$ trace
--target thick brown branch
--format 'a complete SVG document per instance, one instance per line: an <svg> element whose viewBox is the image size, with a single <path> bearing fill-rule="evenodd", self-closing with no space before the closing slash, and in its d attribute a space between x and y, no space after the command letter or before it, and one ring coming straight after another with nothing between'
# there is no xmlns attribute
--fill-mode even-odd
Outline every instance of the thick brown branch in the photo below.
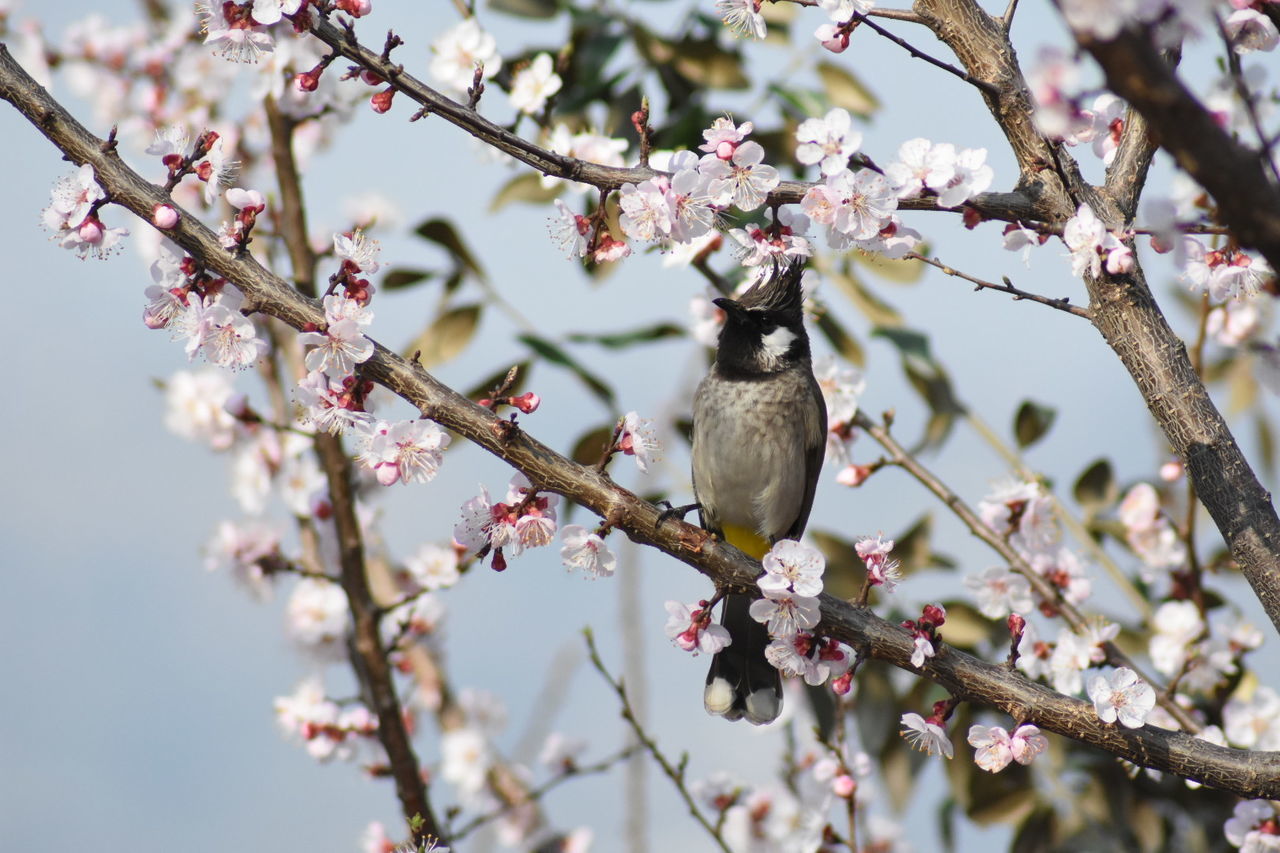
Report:
<svg viewBox="0 0 1280 853"><path fill-rule="evenodd" d="M999 708L1015 717L1094 746L1141 765L1178 774L1245 797L1280 798L1280 753L1243 751L1211 745L1188 734L1148 727L1132 730L1102 723L1088 703L1061 695L1012 671L945 647L921 672L910 665L913 643L907 631L845 601L823 595L821 632L871 655L934 680L959 697ZM708 576L718 587L751 592L761 565L730 546L711 542L702 530L674 520L659 527L660 508L635 496L592 468L568 460L521 431L512 433L499 429L499 419L385 348L380 347L366 365L366 375L412 403L425 415L519 469L543 489L561 494L606 519L634 540L671 555ZM101 140L87 132L0 48L0 97L10 102L76 164L91 162L99 181L117 203L148 219L155 204L174 202L126 166L114 152L102 150ZM324 320L320 305L298 293L247 255L234 256L220 246L215 234L186 212L167 235L206 267L230 279L260 310L298 329ZM389 708L394 695L373 697ZM1188 460L1190 468L1203 464L1203 457ZM1223 477L1241 477L1240 471L1225 471Z"/></svg>
<svg viewBox="0 0 1280 853"><path fill-rule="evenodd" d="M1271 180L1259 153L1239 143L1224 129L1177 77L1174 67L1159 54L1144 35L1126 30L1107 43L1079 36L1080 45L1096 58L1106 76L1108 87L1143 115L1161 144L1217 202L1223 221L1230 225L1234 236L1245 246L1258 249L1274 269L1280 269L1280 188Z"/></svg>

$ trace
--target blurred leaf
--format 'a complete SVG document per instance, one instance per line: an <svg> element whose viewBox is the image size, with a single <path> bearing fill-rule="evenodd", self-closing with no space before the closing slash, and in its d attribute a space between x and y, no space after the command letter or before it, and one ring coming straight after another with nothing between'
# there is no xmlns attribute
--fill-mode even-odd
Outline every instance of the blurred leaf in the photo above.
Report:
<svg viewBox="0 0 1280 853"><path fill-rule="evenodd" d="M419 351L419 362L423 368L428 370L437 365L448 361L460 353L470 341L478 328L482 306L475 304L445 310L435 318L425 331L420 334L404 351L405 357L411 357L415 351Z"/></svg>
<svg viewBox="0 0 1280 853"><path fill-rule="evenodd" d="M497 193L488 208L489 212L497 212L507 205L516 202L524 202L540 205L550 202L562 192L563 187L557 183L549 187L542 185L542 176L535 172L522 172L507 182Z"/></svg>
<svg viewBox="0 0 1280 853"><path fill-rule="evenodd" d="M870 291L852 271L831 273L830 278L873 325L890 328L900 328L903 324L903 318L899 312Z"/></svg>
<svg viewBox="0 0 1280 853"><path fill-rule="evenodd" d="M520 17L536 19L545 19L554 17L559 10L557 0L488 0L488 6L496 11Z"/></svg>
<svg viewBox="0 0 1280 853"><path fill-rule="evenodd" d="M954 600L945 602L946 619L941 631L943 641L958 648L972 651L985 641L989 640L996 631L1001 629L1001 623L988 618L975 608L963 601Z"/></svg>
<svg viewBox="0 0 1280 853"><path fill-rule="evenodd" d="M463 395L474 401L489 397L494 389L498 387L505 379L512 366L509 365L498 370L480 381ZM508 393L515 395L522 393L524 384L528 374L529 361L517 363L517 375L514 383Z"/></svg>
<svg viewBox="0 0 1280 853"><path fill-rule="evenodd" d="M815 91L804 89L787 88L776 83L767 84L766 90L778 100L784 112L800 120L822 114L826 111L827 106L821 94Z"/></svg>
<svg viewBox="0 0 1280 853"><path fill-rule="evenodd" d="M1014 435L1019 448L1026 448L1040 440L1050 429L1056 418L1056 410L1025 399L1019 407L1014 417Z"/></svg>
<svg viewBox="0 0 1280 853"><path fill-rule="evenodd" d="M855 716L861 741L865 750L874 755L883 753L893 741L900 740L898 729L900 716L898 698L893 687L890 666L877 661L867 661L859 671L854 683L857 693Z"/></svg>
<svg viewBox="0 0 1280 853"><path fill-rule="evenodd" d="M922 279L927 267L923 261L916 259L891 259L880 253L866 253L856 252L848 255L853 261L873 272L879 277L898 284L914 284ZM922 245L915 250L921 254L927 254L927 247Z"/></svg>
<svg viewBox="0 0 1280 853"><path fill-rule="evenodd" d="M1241 357L1230 360L1226 377L1228 392L1227 415L1236 415L1250 408L1256 404L1258 396L1258 383L1254 373L1254 359L1246 357Z"/></svg>
<svg viewBox="0 0 1280 853"><path fill-rule="evenodd" d="M929 407L930 413L921 447L936 446L941 444L954 424L955 416L964 412L964 408L956 398L948 376L943 368L932 358L927 337L921 333L910 329L877 327L872 332L872 336L885 338L895 345L902 357L902 366L909 382Z"/></svg>
<svg viewBox="0 0 1280 853"><path fill-rule="evenodd" d="M1094 462L1079 476L1073 487L1073 496L1077 503L1090 515L1096 514L1112 504L1117 498L1117 489L1112 468L1108 459L1102 458Z"/></svg>
<svg viewBox="0 0 1280 853"><path fill-rule="evenodd" d="M917 570L929 568L952 569L957 565L952 558L933 551L931 547L932 523L932 513L926 512L909 528L896 538L892 556L900 561L900 568L904 576Z"/></svg>
<svg viewBox="0 0 1280 853"><path fill-rule="evenodd" d="M577 439L569 456L581 465L595 465L600 459L613 436L614 422L591 429Z"/></svg>
<svg viewBox="0 0 1280 853"><path fill-rule="evenodd" d="M565 339L575 343L595 343L610 349L622 349L640 343L675 337L683 337L686 333L682 327L669 323L659 323L627 332L594 334L586 333L569 333Z"/></svg>
<svg viewBox="0 0 1280 853"><path fill-rule="evenodd" d="M692 445L692 434L693 426L692 419L688 417L680 417L675 419L673 425L678 433L687 445Z"/></svg>
<svg viewBox="0 0 1280 853"><path fill-rule="evenodd" d="M444 219L436 218L422 222L414 229L416 234L429 241L436 243L446 250L457 265L470 271L483 279L483 271L452 224Z"/></svg>
<svg viewBox="0 0 1280 853"><path fill-rule="evenodd" d="M1272 427L1265 411L1260 406L1254 419L1255 432L1257 439L1258 450L1262 468L1266 471L1270 472L1275 470L1276 462L1276 446Z"/></svg>
<svg viewBox="0 0 1280 853"><path fill-rule="evenodd" d="M519 340L531 348L536 354L552 363L566 368L581 380L594 395L601 400L611 409L615 409L615 400L613 391L606 383L573 358L559 346L543 338L530 334L522 334L517 336Z"/></svg>
<svg viewBox="0 0 1280 853"><path fill-rule="evenodd" d="M817 530L810 530L809 534L826 559L827 565L823 577L825 591L839 598L852 599L858 596L865 582L866 572L865 563L855 550L854 543L835 534Z"/></svg>
<svg viewBox="0 0 1280 853"><path fill-rule="evenodd" d="M819 329L829 341L834 350L854 365L861 367L865 365L865 354L861 346L857 341L839 322L830 311L825 311L818 316L816 323Z"/></svg>
<svg viewBox="0 0 1280 853"><path fill-rule="evenodd" d="M435 271L411 268L395 268L388 271L381 279L380 289L386 291L403 289L428 280L436 275Z"/></svg>
<svg viewBox="0 0 1280 853"><path fill-rule="evenodd" d="M713 89L739 90L749 88L750 82L742 70L742 57L740 51L723 49L715 38L702 39L685 39L672 45L674 68L689 81Z"/></svg>
<svg viewBox="0 0 1280 853"><path fill-rule="evenodd" d="M856 115L866 118L871 116L880 106L879 101L866 86L844 67L825 61L819 63L816 69L828 98L834 106L841 107Z"/></svg>

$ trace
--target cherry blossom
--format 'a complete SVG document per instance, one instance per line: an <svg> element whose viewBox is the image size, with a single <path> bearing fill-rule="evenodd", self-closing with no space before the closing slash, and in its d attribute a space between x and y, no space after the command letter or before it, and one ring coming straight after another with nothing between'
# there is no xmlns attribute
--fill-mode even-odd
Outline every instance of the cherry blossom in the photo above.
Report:
<svg viewBox="0 0 1280 853"><path fill-rule="evenodd" d="M1238 54L1244 54L1256 51L1268 52L1274 50L1280 41L1280 35L1275 24L1266 14L1253 8L1238 8L1229 15L1223 25L1234 51Z"/></svg>
<svg viewBox="0 0 1280 853"><path fill-rule="evenodd" d="M380 252L380 245L378 241L367 237L361 228L353 231L333 234L333 247L335 256L351 265L355 271L370 274L376 273L381 267L377 259Z"/></svg>
<svg viewBox="0 0 1280 853"><path fill-rule="evenodd" d="M709 179L708 194L715 204L725 206L732 204L744 211L754 210L762 205L769 192L779 185L780 179L777 169L762 162L765 154L763 147L753 141L746 141L736 146L730 159L726 160L711 154L704 156L699 171Z"/></svg>
<svg viewBox="0 0 1280 853"><path fill-rule="evenodd" d="M622 212L618 219L624 234L633 239L648 241L666 238L671 233L671 210L665 194L665 180L649 179L638 185L627 183L621 187L619 195L619 206Z"/></svg>
<svg viewBox="0 0 1280 853"><path fill-rule="evenodd" d="M214 54L234 62L257 63L264 53L270 53L274 48L274 39L255 19L253 6L211 0L207 3L198 3L196 8L201 17L201 32L205 34L204 43L215 48Z"/></svg>
<svg viewBox="0 0 1280 853"><path fill-rule="evenodd" d="M347 597L341 586L324 580L307 577L298 581L288 602L286 629L289 636L296 642L312 651L340 653L343 647L350 619Z"/></svg>
<svg viewBox="0 0 1280 853"><path fill-rule="evenodd" d="M749 36L759 39L765 38L767 31L765 20L760 13L761 5L760 0L716 0L715 7L727 28L736 36Z"/></svg>
<svg viewBox="0 0 1280 853"><path fill-rule="evenodd" d="M231 447L236 438L236 419L227 411L226 405L233 397L233 387L229 376L225 371L209 367L194 371L179 371L171 376L165 385L165 397L166 409L164 423L169 430L187 439L207 443L213 450L225 450Z"/></svg>
<svg viewBox="0 0 1280 853"><path fill-rule="evenodd" d="M941 724L943 721L933 716L925 718L914 712L903 713L900 721L902 735L912 747L930 755L940 754L949 759L954 756L954 749L949 736Z"/></svg>
<svg viewBox="0 0 1280 853"><path fill-rule="evenodd" d="M699 150L714 155L723 160L730 160L737 148L753 130L754 126L752 122L748 122L738 125L728 116L724 116L714 119L711 128L701 131L705 141L703 145L699 146Z"/></svg>
<svg viewBox="0 0 1280 853"><path fill-rule="evenodd" d="M433 591L450 587L458 582L461 576L459 572L459 555L453 547L444 547L431 543L425 543L404 560L404 569L415 585L422 589Z"/></svg>
<svg viewBox="0 0 1280 853"><path fill-rule="evenodd" d="M554 203L558 212L557 216L550 217L548 229L553 241L570 259L584 257L587 253L594 230L588 218L569 209L561 199L555 199Z"/></svg>
<svg viewBox="0 0 1280 853"><path fill-rule="evenodd" d="M711 621L711 612L704 600L690 606L677 601L667 601L664 605L668 614L668 619L664 628L666 635L677 646L696 655L700 653L714 654L730 644L731 639L727 630L721 625Z"/></svg>
<svg viewBox="0 0 1280 853"><path fill-rule="evenodd" d="M531 115L535 114L543 110L549 98L559 92L562 86L562 79L554 72L553 59L549 53L539 53L530 64L517 71L513 77L510 95L510 101L518 111Z"/></svg>
<svg viewBox="0 0 1280 853"><path fill-rule="evenodd" d="M493 761L492 749L485 734L473 725L444 731L440 737L440 747L442 758L440 776L456 787L463 798L474 797L484 790L489 769Z"/></svg>
<svg viewBox="0 0 1280 853"><path fill-rule="evenodd" d="M1271 687L1259 687L1249 697L1233 696L1223 707L1223 727L1227 740L1232 744L1241 748L1268 751L1280 749L1280 696Z"/></svg>
<svg viewBox="0 0 1280 853"><path fill-rule="evenodd" d="M1002 241L1002 247L1009 251L1022 251L1022 260L1029 269L1030 263L1030 255L1032 248L1041 245L1048 240L1048 235L1039 233L1018 223L1010 223L1005 229Z"/></svg>
<svg viewBox="0 0 1280 853"><path fill-rule="evenodd" d="M1261 800L1247 800L1236 803L1231 817L1226 821L1223 828L1224 834L1229 843L1247 853L1266 853L1280 848L1280 823L1274 807L1270 802Z"/></svg>
<svg viewBox="0 0 1280 853"><path fill-rule="evenodd" d="M863 134L851 129L852 120L848 112L841 108L833 108L822 119L810 118L802 122L796 130L795 137L797 141L796 158L800 163L807 165L818 164L823 176L833 174L847 167L849 158L860 149Z"/></svg>
<svg viewBox="0 0 1280 853"><path fill-rule="evenodd" d="M502 68L502 60L496 49L496 41L492 35L484 31L475 17L468 17L439 36L431 45L433 55L429 68L431 75L447 89L458 95L464 95L472 84L477 65L483 65L483 77L489 79Z"/></svg>
<svg viewBox="0 0 1280 853"><path fill-rule="evenodd" d="M237 309L241 300L239 296L231 297L226 290L218 300L191 295L187 309L174 322L175 332L178 336L187 338L186 352L192 360L197 352L202 353L208 361L223 367L245 367L255 362L267 349L266 342L258 338L255 325Z"/></svg>
<svg viewBox="0 0 1280 853"><path fill-rule="evenodd" d="M1146 718L1155 704L1156 698L1154 689L1139 678L1133 670L1121 666L1108 676L1098 674L1090 679L1088 692L1100 719L1106 723L1119 722L1127 728L1140 728L1145 724Z"/></svg>
<svg viewBox="0 0 1280 853"><path fill-rule="evenodd" d="M638 468L646 474L649 469L649 465L661 459L661 446L658 440L651 420L640 417L635 411L625 414L620 423L620 430L617 441L617 447L623 453L634 457Z"/></svg>
<svg viewBox="0 0 1280 853"><path fill-rule="evenodd" d="M1021 725L1011 734L1000 726L988 727L975 725L970 728L967 740L975 749L975 763L984 770L994 773L1004 769L1012 760L1026 766L1049 745L1047 739L1035 725Z"/></svg>
<svg viewBox="0 0 1280 853"><path fill-rule="evenodd" d="M864 15L871 11L875 4L875 0L819 0L819 6L825 11L832 21L839 22L846 22L852 19L854 15Z"/></svg>
<svg viewBox="0 0 1280 853"><path fill-rule="evenodd" d="M314 372L318 371L334 377L344 377L352 373L356 364L360 364L371 358L375 350L375 344L363 334L361 324L349 317L327 323L323 332L302 332L297 338L303 347L313 347L306 354L305 363L308 370Z"/></svg>
<svg viewBox="0 0 1280 853"><path fill-rule="evenodd" d="M855 544L855 551L863 561L866 568L868 583L875 586L883 586L886 592L892 592L900 578L899 560L888 558L895 544L894 540L885 540L881 534L873 538L868 536L860 537Z"/></svg>
<svg viewBox="0 0 1280 853"><path fill-rule="evenodd" d="M848 671L851 664L851 657L838 643L819 638L804 630L776 636L765 650L765 658L785 676L802 678L809 686L819 686Z"/></svg>
<svg viewBox="0 0 1280 853"><path fill-rule="evenodd" d="M1027 612L1033 608L1030 583L1026 579L1004 567L991 567L979 575L970 575L965 578L964 584L973 594L978 603L980 612L991 619L1002 619L1011 612Z"/></svg>
<svg viewBox="0 0 1280 853"><path fill-rule="evenodd" d="M373 417L364 410L364 396L372 389L368 382L362 382L350 376L337 378L320 371L313 371L305 376L294 389L295 400L302 408L301 423L314 425L317 429L335 435L342 435L352 428L367 425Z"/></svg>
<svg viewBox="0 0 1280 853"><path fill-rule="evenodd" d="M781 639L792 638L799 630L808 630L816 627L821 617L819 600L815 597L802 596L785 588L779 589L762 590L765 597L753 601L749 608L749 613L754 620L766 625L770 636Z"/></svg>
<svg viewBox="0 0 1280 853"><path fill-rule="evenodd" d="M599 535L580 525L566 525L561 531L563 546L561 550L561 561L569 570L580 569L588 578L609 577L613 575L616 567L616 558Z"/></svg>
<svg viewBox="0 0 1280 853"><path fill-rule="evenodd" d="M1192 651L1192 646L1206 628L1205 624L1195 603L1191 601L1166 601L1157 608L1151 619L1153 633L1149 642L1149 652L1154 668L1163 675L1173 676L1182 669Z"/></svg>
<svg viewBox="0 0 1280 853"><path fill-rule="evenodd" d="M443 452L450 443L450 436L434 422L426 419L416 419L391 423L381 422L367 427L360 456L361 464L372 470L381 485L388 486L395 483L428 482L434 478L443 460Z"/></svg>
<svg viewBox="0 0 1280 853"><path fill-rule="evenodd" d="M212 572L229 572L237 582L242 583L261 601L269 598L272 591L270 577L261 562L269 558L278 558L280 554L280 532L273 524L260 520L252 520L239 524L228 521L219 522L213 537L203 547L205 569Z"/></svg>

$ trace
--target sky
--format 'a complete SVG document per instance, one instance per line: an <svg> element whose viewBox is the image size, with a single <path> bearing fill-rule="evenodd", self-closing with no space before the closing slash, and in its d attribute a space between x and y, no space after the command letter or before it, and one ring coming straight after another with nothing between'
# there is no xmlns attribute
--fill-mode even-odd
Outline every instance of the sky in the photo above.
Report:
<svg viewBox="0 0 1280 853"><path fill-rule="evenodd" d="M320 766L277 730L271 703L317 669L282 633L287 588L265 605L201 566L200 549L221 519L239 517L229 493L226 459L166 431L158 381L188 366L180 345L140 323L148 270L131 248L109 261L81 261L50 243L38 223L51 186L69 167L43 138L6 105L0 108L0 153L9 164L0 226L11 299L22 305L6 325L12 354L7 412L0 427L0 541L4 541L0 676L10 699L0 707L0 846L15 850L354 850L369 820L399 826L393 790L342 764ZM777 765L777 737L705 716L699 704L705 664L673 649L662 634L665 600L693 601L711 591L695 572L659 554L621 549L628 581L586 581L565 573L554 550L523 556L501 575L478 569L448 594L448 665L455 685L499 694L511 721L498 746L511 753L549 727L589 738L588 760L614 751L624 734L615 703L584 660L580 629L591 625L615 674L624 667L620 609L640 608L641 646L627 652L642 669L650 729L673 757L688 750L695 779L721 768L763 783ZM490 213L490 198L517 171L486 159L462 132L435 119L410 124L401 104L387 117L363 113L304 175L316 230L340 228L343 201L372 191L391 197L403 212L400 228L382 233L383 260L397 266L438 262L431 248L407 234L414 223L437 215L454 218L512 311L487 311L480 333L460 357L435 372L445 382L462 389L524 357L512 333L528 327L549 335L627 330L660 320L686 324L689 300L704 287L693 271L663 268L657 254L632 258L601 283L589 282L546 238L545 209L515 205ZM964 401L1007 438L1013 411L1027 398L1056 407L1059 419L1049 437L1026 454L1029 465L1067 487L1094 458L1110 457L1121 483L1151 476L1165 452L1136 391L1098 334L1080 319L931 274L912 286L868 280L914 324L925 329ZM989 150L997 189L1010 188L1016 171L975 91L862 31L847 59L887 106L865 129L864 149L887 161L901 142L918 135ZM853 535L900 532L927 511L935 520L935 546L973 573L998 561L902 472L886 471L857 491L823 480L809 528ZM476 448L458 447L433 484L394 489L377 503L392 554L448 539L459 507L482 485L501 492L511 473ZM705 356L684 338L618 353L582 347L574 351L615 385L621 408L661 419L685 413ZM999 246L999 225L990 222L971 234L940 214L917 214L907 222L926 233L938 257L971 274L1085 302L1061 246L1039 249L1029 270ZM564 373L537 366L529 382L544 404L521 422L539 439L561 450L612 415ZM599 851L621 849L621 773L567 785L546 804L559 826L592 825ZM895 410L900 435L917 435L924 417L887 342L866 339L867 326L846 305L841 309L868 348L866 411ZM971 503L1007 473L1002 461L973 431L961 426L944 448L924 461ZM438 293L426 288L378 297L373 337L397 348L413 338L433 315ZM664 779L651 769L648 784L654 849L709 849ZM379 0L368 34L393 23L410 44L399 57L425 77L426 42L446 25L414 3ZM613 470L623 486L688 500L687 453L669 433L666 458L647 478L621 458ZM503 49L556 42L564 23L536 24L485 14ZM1024 59L1061 28L1041 4L1024 4L1013 34ZM905 612L959 582L955 574L935 573L905 584L897 603ZM905 817L921 850L936 843L931 798L922 795ZM103 4L65 0L41 14L51 35ZM557 703L537 704L552 669L565 683ZM101 136L86 107L56 83L53 90ZM139 14L134 4L116 4L105 16L124 22ZM781 69L793 57L764 47L761 60ZM926 763L924 790L937 794L940 768ZM1004 835L970 828L962 838L981 844ZM134 143L126 158L160 175ZM417 742L425 761L436 758L430 734ZM1098 609L1123 612L1122 602L1102 596ZM855 453L865 460L878 456L865 437ZM930 37L907 31L925 49L942 50ZM684 11L683 3L660 3L642 9Z"/></svg>

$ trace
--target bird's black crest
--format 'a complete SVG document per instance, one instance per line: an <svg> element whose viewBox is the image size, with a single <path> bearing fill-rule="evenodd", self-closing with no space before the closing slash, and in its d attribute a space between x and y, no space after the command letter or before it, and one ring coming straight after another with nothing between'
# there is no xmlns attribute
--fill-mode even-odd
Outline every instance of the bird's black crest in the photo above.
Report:
<svg viewBox="0 0 1280 853"><path fill-rule="evenodd" d="M738 301L742 308L775 312L800 312L803 300L801 281L805 267L804 260L799 259L788 262L774 262L773 270L768 279L762 279L745 292Z"/></svg>

